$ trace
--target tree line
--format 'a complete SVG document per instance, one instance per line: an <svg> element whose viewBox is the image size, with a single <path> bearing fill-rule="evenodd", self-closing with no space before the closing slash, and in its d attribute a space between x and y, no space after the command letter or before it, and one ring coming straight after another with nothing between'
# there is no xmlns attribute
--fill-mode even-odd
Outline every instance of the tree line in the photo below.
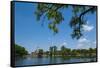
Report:
<svg viewBox="0 0 100 68"><path fill-rule="evenodd" d="M59 50L57 47L58 46L53 46L49 47L49 49L50 50L46 51L42 49L37 49L38 53L37 51L37 57L43 57L44 55L48 57L96 57L96 53L97 49L96 48L82 49L74 49L66 48L63 44ZM15 44L15 56L24 57L22 56L29 55L28 51L23 47L17 44Z"/></svg>
<svg viewBox="0 0 100 68"><path fill-rule="evenodd" d="M43 55L51 57L61 56L62 57L96 57L96 48L82 49L73 49L67 48L64 46L61 47L59 51L57 48L57 46L53 46L48 48L50 49L47 51L42 50L44 49L38 49L38 56L42 57Z"/></svg>

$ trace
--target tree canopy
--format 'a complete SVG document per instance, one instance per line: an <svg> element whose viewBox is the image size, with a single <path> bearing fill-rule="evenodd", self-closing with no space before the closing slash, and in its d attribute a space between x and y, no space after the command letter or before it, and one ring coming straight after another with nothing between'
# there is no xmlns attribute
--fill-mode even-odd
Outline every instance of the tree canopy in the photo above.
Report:
<svg viewBox="0 0 100 68"><path fill-rule="evenodd" d="M15 44L15 55L18 56L23 56L28 54L28 52L24 47L20 46L17 44Z"/></svg>
<svg viewBox="0 0 100 68"><path fill-rule="evenodd" d="M74 5L60 4L51 4L39 3L41 4L37 4L37 8L35 12L37 20L40 21L42 19L46 19L46 17L49 21L48 25L49 29L51 29L55 34L59 32L59 30L58 25L63 21L64 21L65 18L64 18L62 14L62 10L65 9L71 8L72 14L72 16L70 20L69 25L73 30L71 34L72 38L75 39L73 38L79 39L82 35L83 37L83 31L82 33L83 29L82 31L83 26L82 25L86 24L87 19L84 17L89 13L93 14L96 10L96 7L94 6L83 6L79 5L78 7L78 5ZM43 24L43 23L44 22L40 23Z"/></svg>

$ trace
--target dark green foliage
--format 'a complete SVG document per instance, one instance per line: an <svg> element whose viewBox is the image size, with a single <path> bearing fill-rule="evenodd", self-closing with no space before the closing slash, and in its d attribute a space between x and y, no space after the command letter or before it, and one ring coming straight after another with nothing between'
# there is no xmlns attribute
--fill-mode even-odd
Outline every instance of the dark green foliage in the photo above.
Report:
<svg viewBox="0 0 100 68"><path fill-rule="evenodd" d="M64 46L62 46L61 49L61 54L64 58L64 56L69 56L71 53L71 49L67 48Z"/></svg>
<svg viewBox="0 0 100 68"><path fill-rule="evenodd" d="M54 48L54 57L56 54L57 50L57 46L52 47Z"/></svg>
<svg viewBox="0 0 100 68"><path fill-rule="evenodd" d="M57 50L57 46L53 46L49 48L50 55L51 57L56 55Z"/></svg>
<svg viewBox="0 0 100 68"><path fill-rule="evenodd" d="M15 44L15 55L18 56L23 57L23 56L28 54L28 53L24 47L20 46L17 44Z"/></svg>
<svg viewBox="0 0 100 68"><path fill-rule="evenodd" d="M88 57L92 57L96 56L96 48L90 48L88 49L73 49L71 53L72 56L77 56Z"/></svg>
<svg viewBox="0 0 100 68"><path fill-rule="evenodd" d="M51 47L49 48L50 56L54 55L53 54L53 47Z"/></svg>
<svg viewBox="0 0 100 68"><path fill-rule="evenodd" d="M39 50L38 55L39 58L43 57L43 52L44 54L43 49L39 49L38 52Z"/></svg>
<svg viewBox="0 0 100 68"><path fill-rule="evenodd" d="M58 56L65 57L91 57L89 58L94 57L96 57L96 48L82 49L73 49L67 48L63 45L64 46L61 46L60 50L57 50L57 47L55 46L50 47L49 53L48 51L50 57L54 57Z"/></svg>
<svg viewBox="0 0 100 68"><path fill-rule="evenodd" d="M49 55L49 51L46 51L45 53L48 57Z"/></svg>
<svg viewBox="0 0 100 68"><path fill-rule="evenodd" d="M65 52L66 54L66 50L65 46L62 46L61 49L61 55L64 56L66 55Z"/></svg>
<svg viewBox="0 0 100 68"><path fill-rule="evenodd" d="M43 49L39 49L39 54L43 54Z"/></svg>
<svg viewBox="0 0 100 68"><path fill-rule="evenodd" d="M70 5L66 5L62 4L57 5L59 4L46 4L40 3L42 4L37 4L37 9L35 13L38 21L42 19L42 17L47 17L47 18L50 22L49 21L48 26L54 33L58 33L59 32L58 25L65 19L62 14L62 10L65 9L66 9L67 12L67 8L71 8L72 10L72 17L69 23L71 28L73 29L71 30L73 30L71 34L72 38L74 38L79 39L82 35L83 37L82 28L83 28L82 25L85 24L86 24L85 14L86 15L89 13L94 13L96 11L96 7L91 6L93 7L87 6L78 6L72 5L74 6Z"/></svg>
<svg viewBox="0 0 100 68"><path fill-rule="evenodd" d="M62 45L59 51L56 46L53 46L49 47L49 51L45 51L42 49L38 49L37 56L38 58L47 57L51 57L49 58L56 57L69 58L74 57L79 58L83 57L81 58L86 58L86 57L90 58L95 57L97 56L96 51L97 53L97 49L96 48L82 49L74 49L66 48L63 44L63 47Z"/></svg>

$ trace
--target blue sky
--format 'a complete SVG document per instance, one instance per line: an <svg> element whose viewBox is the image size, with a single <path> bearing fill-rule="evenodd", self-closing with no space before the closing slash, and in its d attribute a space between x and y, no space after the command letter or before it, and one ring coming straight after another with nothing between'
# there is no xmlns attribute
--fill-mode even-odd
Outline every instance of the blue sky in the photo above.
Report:
<svg viewBox="0 0 100 68"><path fill-rule="evenodd" d="M54 45L58 47L59 50L61 46L64 45L68 48L74 49L81 48L91 48L89 47L95 48L96 46L96 13L94 14L89 14L86 16L87 22L87 24L83 26L84 28L83 27L84 32L84 36L78 40L73 40L70 35L72 31L72 30L69 25L69 21L70 21L72 15L70 7L69 9L64 9L63 12L62 12L65 19L58 27L59 29L59 33L55 35L53 33L48 27L48 22L50 21L45 20L44 22L44 26L41 26L42 20L41 21L37 21L34 12L36 9L36 4L34 3L28 3L16 2L15 5L15 43L20 45L26 48L29 52L29 53L36 50L37 48L41 48L45 50L45 51L49 49L49 47Z"/></svg>

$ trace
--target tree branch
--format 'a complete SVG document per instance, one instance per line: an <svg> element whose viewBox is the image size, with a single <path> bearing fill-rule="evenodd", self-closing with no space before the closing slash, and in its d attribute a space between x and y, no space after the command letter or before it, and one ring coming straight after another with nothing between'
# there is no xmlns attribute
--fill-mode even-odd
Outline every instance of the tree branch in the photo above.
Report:
<svg viewBox="0 0 100 68"><path fill-rule="evenodd" d="M80 14L79 19L79 30L80 28L80 27L82 20L81 21L82 16L94 9L94 7L90 8Z"/></svg>
<svg viewBox="0 0 100 68"><path fill-rule="evenodd" d="M94 7L88 9L87 10L80 14L79 18L80 18L84 15L90 11L94 9Z"/></svg>

